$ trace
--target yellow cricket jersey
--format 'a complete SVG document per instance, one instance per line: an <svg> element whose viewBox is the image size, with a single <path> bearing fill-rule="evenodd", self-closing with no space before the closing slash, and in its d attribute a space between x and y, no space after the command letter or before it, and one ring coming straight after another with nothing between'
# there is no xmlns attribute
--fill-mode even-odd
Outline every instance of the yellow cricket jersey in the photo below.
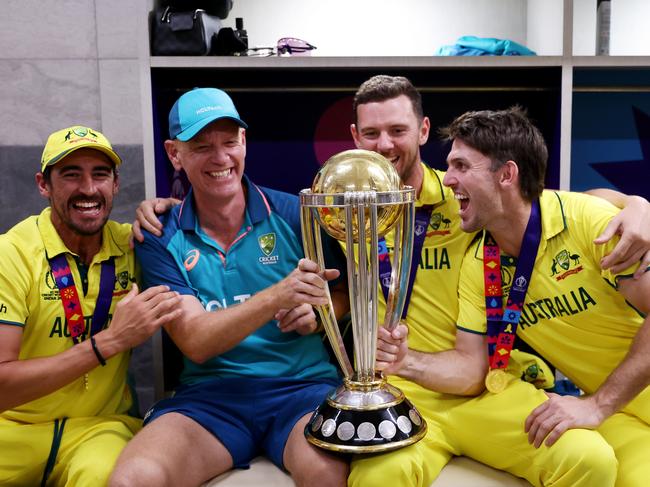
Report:
<svg viewBox="0 0 650 487"><path fill-rule="evenodd" d="M442 184L445 172L433 169L423 164L424 176L422 187L415 206L433 205L431 218L428 226L406 319L409 329L409 348L420 351L432 353L453 349L455 345L456 321L458 310L457 288L463 256L474 235L463 232L460 227L459 206L453 195L453 191ZM383 295L380 291L379 304L379 316L384 317L385 303ZM393 236L391 232L386 238L387 244L392 245ZM393 258L392 249L389 246L389 253Z"/></svg>
<svg viewBox="0 0 650 487"><path fill-rule="evenodd" d="M109 323L116 305L129 291L135 276L134 256L127 243L131 226L110 221L104 226L101 248L88 269L88 290L84 297L79 271L71 252L67 249L51 222L51 209L47 208L39 215L25 219L0 237L0 326L17 326L24 329L19 356L20 360L56 355L73 346L58 290L46 257L66 253L78 292L85 319L86 331L90 327L99 289L101 263L111 257L115 258L115 283L109 317ZM84 386L83 377L50 394L0 414L0 418L27 423L50 421L56 418L92 416L125 413L130 408L132 400L126 381L129 354L125 352L108 359L106 367L99 366L88 372L88 390Z"/></svg>
<svg viewBox="0 0 650 487"><path fill-rule="evenodd" d="M593 241L604 229L618 209L601 199L578 193L545 191L540 199L542 226L542 236L517 333L548 360L587 393L593 393L623 359L643 321L642 315L625 301L623 295L616 291L617 280L631 275L634 267L616 275L600 268L600 260L614 249L617 239L604 245L595 245ZM481 240L469 248L463 262L459 289L460 305L458 328L485 334L486 330L483 266L483 245ZM650 388L647 388L624 409L650 422ZM502 254L501 258L504 295L508 295L517 260Z"/></svg>

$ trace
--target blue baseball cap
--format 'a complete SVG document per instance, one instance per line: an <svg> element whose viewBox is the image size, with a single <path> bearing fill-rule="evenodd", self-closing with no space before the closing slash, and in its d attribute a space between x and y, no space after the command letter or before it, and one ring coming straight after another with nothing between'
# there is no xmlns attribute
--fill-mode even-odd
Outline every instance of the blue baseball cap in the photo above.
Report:
<svg viewBox="0 0 650 487"><path fill-rule="evenodd" d="M216 120L224 118L230 119L243 128L248 128L247 124L241 120L232 100L224 91L214 88L195 88L181 96L174 104L169 114L169 133L171 139L177 139L185 142L191 139L208 124Z"/></svg>

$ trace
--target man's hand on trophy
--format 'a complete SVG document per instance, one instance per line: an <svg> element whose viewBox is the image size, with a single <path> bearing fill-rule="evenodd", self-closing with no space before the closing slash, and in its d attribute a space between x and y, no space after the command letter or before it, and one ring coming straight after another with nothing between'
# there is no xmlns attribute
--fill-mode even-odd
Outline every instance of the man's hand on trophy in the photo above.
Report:
<svg viewBox="0 0 650 487"><path fill-rule="evenodd" d="M318 323L316 317L313 307L307 303L297 306L290 310L284 309L275 314L275 318L278 322L278 328L284 333L290 332L294 331L301 335L307 335L316 331L318 327Z"/></svg>
<svg viewBox="0 0 650 487"><path fill-rule="evenodd" d="M376 369L381 371L386 375L393 375L398 373L405 363L408 353L408 328L405 324L401 323L391 331L382 326L378 328L377 352L376 357Z"/></svg>
<svg viewBox="0 0 650 487"><path fill-rule="evenodd" d="M299 262L297 268L292 271L289 275L273 287L275 302L278 311L284 309L289 310L295 307L303 304L307 304L315 306L328 304L328 300L327 281L337 278L340 274L338 270L334 269L326 269L321 271L316 263L308 259L303 258Z"/></svg>

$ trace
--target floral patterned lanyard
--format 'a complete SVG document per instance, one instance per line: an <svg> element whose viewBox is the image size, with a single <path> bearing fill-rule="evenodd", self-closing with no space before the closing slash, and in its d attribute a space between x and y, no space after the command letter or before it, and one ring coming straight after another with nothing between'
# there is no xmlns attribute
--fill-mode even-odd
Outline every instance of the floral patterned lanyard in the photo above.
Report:
<svg viewBox="0 0 650 487"><path fill-rule="evenodd" d="M500 256L500 250L497 243L489 233L485 232L483 253L484 285L488 334L489 371L485 379L486 387L490 392L497 393L505 389L509 381L509 377L505 372L515 340L515 336L533 269L541 236L541 223L539 201L535 200L532 204L530 217L523 237L521 249L505 311L503 311L503 301Z"/></svg>

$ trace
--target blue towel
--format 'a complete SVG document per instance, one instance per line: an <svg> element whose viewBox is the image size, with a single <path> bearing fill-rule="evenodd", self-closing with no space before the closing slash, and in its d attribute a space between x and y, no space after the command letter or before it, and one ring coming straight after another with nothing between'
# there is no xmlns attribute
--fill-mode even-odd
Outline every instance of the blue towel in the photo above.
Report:
<svg viewBox="0 0 650 487"><path fill-rule="evenodd" d="M536 55L536 53L522 45L508 39L484 38L473 36L461 36L454 45L441 46L435 53L435 55L444 56L475 56L490 55L494 56L503 55Z"/></svg>

